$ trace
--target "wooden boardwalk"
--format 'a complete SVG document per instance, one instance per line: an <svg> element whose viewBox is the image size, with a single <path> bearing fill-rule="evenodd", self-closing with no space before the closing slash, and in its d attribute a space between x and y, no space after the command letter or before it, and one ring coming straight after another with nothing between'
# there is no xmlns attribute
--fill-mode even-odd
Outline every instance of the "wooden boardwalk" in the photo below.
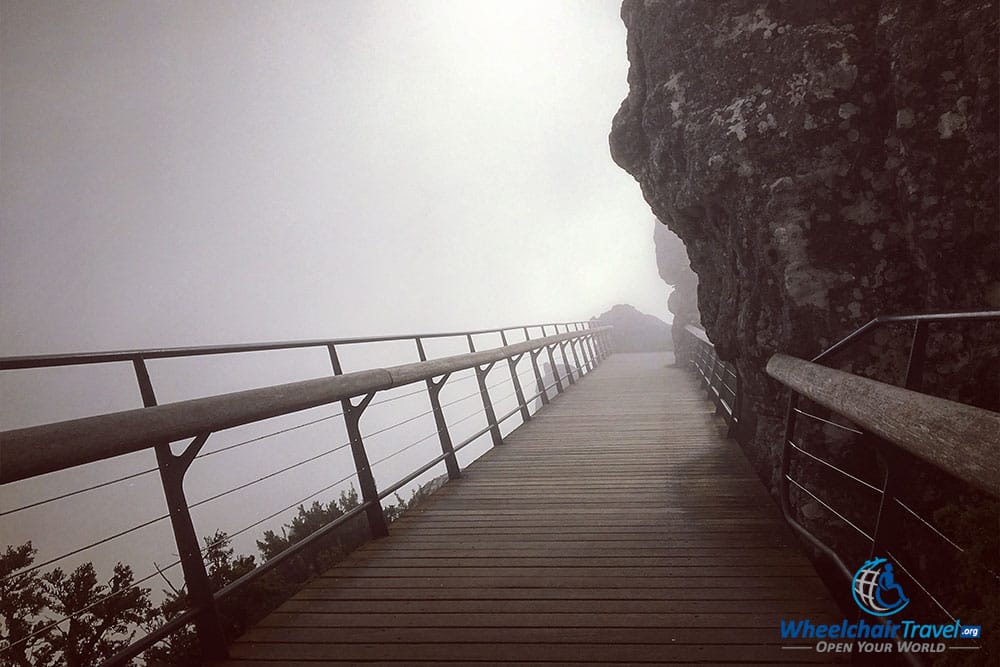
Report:
<svg viewBox="0 0 1000 667"><path fill-rule="evenodd" d="M232 646L230 665L301 665L394 662L409 664L476 663L773 663L829 659L810 650L782 650L778 620L809 617L816 621L842 618L737 446L720 435L720 422L690 373L668 366L666 355L617 354L466 470L462 479L451 483L391 527L391 537L368 544L303 590Z"/></svg>

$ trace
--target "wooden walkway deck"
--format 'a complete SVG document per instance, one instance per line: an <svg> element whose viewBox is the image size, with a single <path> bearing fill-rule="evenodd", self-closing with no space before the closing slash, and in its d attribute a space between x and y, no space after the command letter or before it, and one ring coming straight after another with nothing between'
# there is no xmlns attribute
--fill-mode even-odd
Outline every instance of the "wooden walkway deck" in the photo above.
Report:
<svg viewBox="0 0 1000 667"><path fill-rule="evenodd" d="M842 618L735 443L720 436L719 421L690 374L668 366L665 355L617 354L465 471L463 479L447 484L419 508L391 526L391 537L367 545L298 594L232 646L230 665L351 664L377 662L416 664L469 663L775 663L830 659L810 651L781 649L778 620L809 617L816 621Z"/></svg>

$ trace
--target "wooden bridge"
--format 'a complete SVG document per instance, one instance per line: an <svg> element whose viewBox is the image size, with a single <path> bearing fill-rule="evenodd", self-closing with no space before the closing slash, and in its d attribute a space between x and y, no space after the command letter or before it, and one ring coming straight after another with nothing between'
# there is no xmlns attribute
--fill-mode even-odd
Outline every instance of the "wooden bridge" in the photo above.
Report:
<svg viewBox="0 0 1000 667"><path fill-rule="evenodd" d="M369 543L297 595L230 647L231 665L384 662L412 664L527 662L601 663L682 662L773 663L817 659L817 653L781 649L779 620L800 617L831 621L838 615L825 589L737 445L723 436L723 423L691 374L671 365L666 355L616 354L558 400L394 525L389 537Z"/></svg>
<svg viewBox="0 0 1000 667"><path fill-rule="evenodd" d="M883 325L914 327L903 388L776 353L767 373L793 390L782 451L779 509L726 432L741 421L740 377L734 368L720 359L703 331L689 328L697 351L689 369L671 365L669 355L611 354L610 328L580 322L462 332L0 359L0 370L111 363L131 363L145 408L1 432L3 485L151 448L158 465L140 474L158 472L169 511L169 517L183 570L189 608L123 648L104 664L121 666L187 626L195 626L200 654L217 665L399 663L796 663L834 660L813 641L781 640L780 621L808 618L815 624L845 619L800 548L801 537L847 580L863 560L883 553L897 565L897 581L920 598L910 610L959 622L932 590L941 573L980 572L977 594L996 595L996 566L969 559L981 548L932 520L933 508L911 503L903 478L919 463L969 502L993 503L1000 486L1000 413L919 394L930 327L1000 320L999 312L877 318L814 359L822 361ZM356 477L361 494L360 504L222 588L211 585L184 491L184 477L211 433L338 402L350 441L321 455L350 446ZM325 347L334 373L328 377L158 405L146 360ZM228 646L217 604L361 514L374 538ZM442 452L392 484L377 485L359 421L377 392L424 384ZM450 376L471 370L487 426L454 444L440 395ZM346 373L341 369L338 348L386 341L414 343L419 362ZM443 464L451 481L389 528L381 501ZM861 548L828 545L800 510L804 501L845 530L853 530ZM487 376L503 361L517 407L498 416ZM467 341L469 353L428 359L425 341L453 337ZM140 529L146 522L5 577L1 583ZM78 616L85 608L8 640L0 655ZM463 470L455 452L488 436L494 448ZM861 450L881 479L836 456L847 444ZM903 551L914 539L899 540L904 529L920 536L920 549L933 542L935 561ZM313 460L316 456L195 503L200 505ZM130 475L41 501L45 503L136 477ZM503 438L500 425L519 415L524 424ZM545 376L537 360L544 353L555 376ZM968 641L947 648L980 650ZM180 455L170 449L177 442L189 443ZM484 335L500 346L483 348ZM832 432L838 447L824 447ZM10 515L40 503L4 511Z"/></svg>

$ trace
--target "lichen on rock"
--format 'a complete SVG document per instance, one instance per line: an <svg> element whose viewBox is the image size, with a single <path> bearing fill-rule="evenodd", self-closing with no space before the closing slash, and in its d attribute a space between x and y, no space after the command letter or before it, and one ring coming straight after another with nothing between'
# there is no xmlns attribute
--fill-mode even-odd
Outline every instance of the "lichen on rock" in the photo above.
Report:
<svg viewBox="0 0 1000 667"><path fill-rule="evenodd" d="M762 372L767 359L777 351L808 357L878 314L1000 308L1000 225L998 221L998 133L997 2L916 2L898 0L810 2L806 0L624 1L621 14L628 30L629 92L613 121L610 140L613 159L636 178L654 214L682 239L697 277L701 321L723 357L737 363L749 419L741 440L761 476L774 488L783 408L780 390Z"/></svg>

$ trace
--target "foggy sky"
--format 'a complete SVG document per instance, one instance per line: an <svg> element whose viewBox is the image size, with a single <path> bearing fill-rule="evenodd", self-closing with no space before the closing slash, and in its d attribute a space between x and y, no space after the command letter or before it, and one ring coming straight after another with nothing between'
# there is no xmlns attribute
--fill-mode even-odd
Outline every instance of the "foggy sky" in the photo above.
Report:
<svg viewBox="0 0 1000 667"><path fill-rule="evenodd" d="M594 2L199 2L3 2L0 31L0 355L453 329L586 318L624 301L666 319L667 288L656 274L649 210L634 181L611 162L606 144L611 118L626 90L627 63L618 0Z"/></svg>
<svg viewBox="0 0 1000 667"><path fill-rule="evenodd" d="M634 181L612 163L606 142L611 118L626 90L625 34L615 0L596 2L10 2L0 2L0 356L442 330L585 319L623 301L665 318L668 289L657 276L649 211ZM0 532L12 544L32 539L41 561L166 512L156 475L145 476L2 518ZM140 407L140 398L128 363L0 374L0 429ZM330 374L323 349L151 362L150 371L160 403ZM191 502L199 501L344 442L343 425L336 418L198 462L185 482ZM341 452L194 510L198 534L235 530L351 472L350 457ZM154 466L150 451L0 487L0 506L6 509ZM105 572L116 559L134 564L138 576L174 558L170 528L164 522L59 562L66 568L91 559ZM379 487L400 478L439 452L431 417L365 441L373 461L415 441L420 445L375 467ZM452 435L458 441L485 424L468 377L455 377L446 388ZM346 371L415 360L413 342L341 349ZM212 435L207 451L337 411L328 406ZM424 394L366 412L362 427L368 435L426 409ZM260 530L279 529L292 513L284 512L234 541L241 553L253 553ZM428 343L431 357L466 351L460 340ZM489 437L461 452L463 465L489 448ZM498 413L511 409L509 386L495 387ZM440 465L412 483L412 487L442 473ZM483 336L479 347L499 346L496 336ZM350 480L317 500L334 499Z"/></svg>

